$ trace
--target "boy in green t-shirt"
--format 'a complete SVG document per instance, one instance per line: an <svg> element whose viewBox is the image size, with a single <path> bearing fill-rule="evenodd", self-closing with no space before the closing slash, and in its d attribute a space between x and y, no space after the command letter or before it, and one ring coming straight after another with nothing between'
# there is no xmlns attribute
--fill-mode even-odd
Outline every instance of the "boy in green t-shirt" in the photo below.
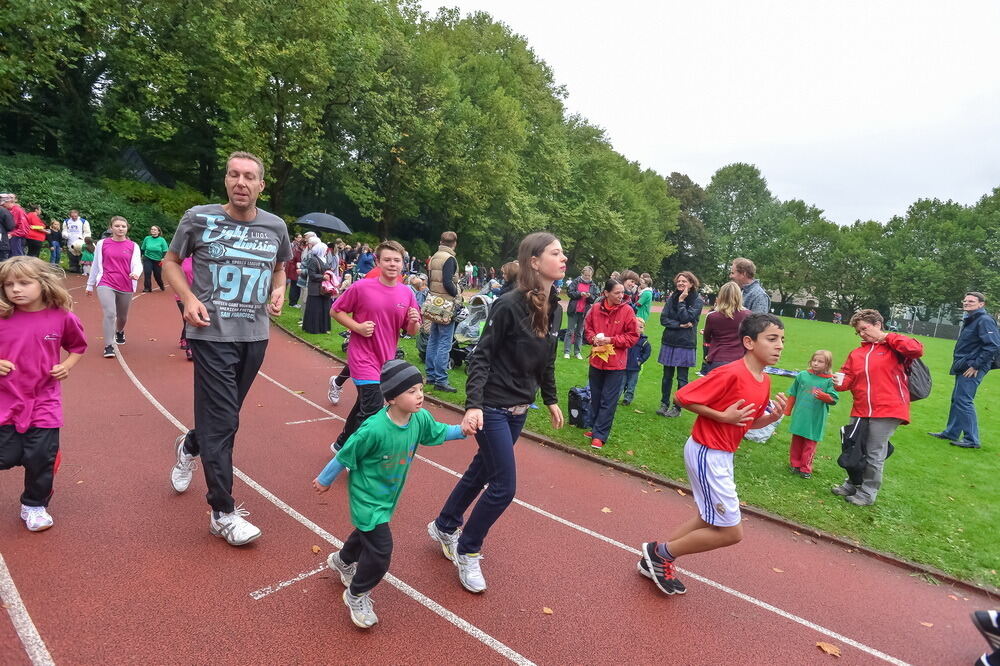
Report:
<svg viewBox="0 0 1000 666"><path fill-rule="evenodd" d="M397 504L418 444L432 446L465 437L460 426L439 423L423 408L423 379L418 369L403 360L390 360L383 366L380 379L381 391L389 405L364 422L312 483L318 493L326 492L339 473L346 468L349 472L348 485L351 519L355 528L340 551L332 553L327 560L328 566L339 573L346 588L342 596L355 625L363 629L372 627L378 620L374 612L370 593L388 571L393 545L389 522Z"/></svg>

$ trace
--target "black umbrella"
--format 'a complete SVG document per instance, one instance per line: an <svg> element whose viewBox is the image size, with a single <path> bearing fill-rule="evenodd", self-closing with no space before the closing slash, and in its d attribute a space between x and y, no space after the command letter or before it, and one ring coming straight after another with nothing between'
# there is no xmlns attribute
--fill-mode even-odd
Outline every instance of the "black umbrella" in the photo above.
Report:
<svg viewBox="0 0 1000 666"><path fill-rule="evenodd" d="M309 226L325 230L347 234L353 233L346 224L340 219L330 214L318 212L313 212L298 218L297 224L305 226Z"/></svg>

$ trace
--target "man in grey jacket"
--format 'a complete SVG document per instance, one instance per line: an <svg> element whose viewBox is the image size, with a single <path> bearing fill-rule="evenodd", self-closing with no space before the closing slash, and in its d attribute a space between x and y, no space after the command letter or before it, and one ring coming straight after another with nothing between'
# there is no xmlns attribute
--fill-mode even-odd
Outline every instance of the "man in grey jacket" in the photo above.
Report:
<svg viewBox="0 0 1000 666"><path fill-rule="evenodd" d="M743 306L753 312L766 313L770 311L771 300L767 293L755 277L756 271L756 266L750 259L739 257L733 260L731 267L730 278L741 286L743 294Z"/></svg>

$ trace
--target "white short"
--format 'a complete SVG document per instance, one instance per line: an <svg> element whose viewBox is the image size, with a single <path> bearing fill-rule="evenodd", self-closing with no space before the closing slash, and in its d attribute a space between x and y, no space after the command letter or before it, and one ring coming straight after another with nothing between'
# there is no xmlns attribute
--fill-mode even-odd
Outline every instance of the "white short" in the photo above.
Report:
<svg viewBox="0 0 1000 666"><path fill-rule="evenodd" d="M740 506L734 479L733 453L707 447L689 438L685 444L684 455L687 474L701 518L707 523L714 526L727 527L735 526L741 522Z"/></svg>

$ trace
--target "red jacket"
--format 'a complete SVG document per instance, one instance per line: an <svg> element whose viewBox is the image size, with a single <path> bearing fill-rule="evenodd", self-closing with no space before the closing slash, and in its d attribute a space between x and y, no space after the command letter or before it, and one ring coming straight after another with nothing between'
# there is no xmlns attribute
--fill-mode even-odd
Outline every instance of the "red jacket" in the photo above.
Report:
<svg viewBox="0 0 1000 666"><path fill-rule="evenodd" d="M36 213L32 212L26 215L29 227L26 237L31 240L45 241L46 237L45 227L44 223Z"/></svg>
<svg viewBox="0 0 1000 666"><path fill-rule="evenodd" d="M587 312L584 323L584 341L588 344L593 344L593 338L598 333L603 333L607 337L611 338L615 353L605 361L597 356L591 355L590 364L597 369L610 370L625 370L629 348L635 345L638 340L637 320L633 309L625 302L609 310L603 299Z"/></svg>
<svg viewBox="0 0 1000 666"><path fill-rule="evenodd" d="M846 375L843 384L835 386L837 391L850 390L853 396L852 417L899 418L906 425L910 418L908 379L901 359L915 359L923 356L923 346L919 341L898 333L888 333L883 343L876 344L865 342L851 352L840 370Z"/></svg>

